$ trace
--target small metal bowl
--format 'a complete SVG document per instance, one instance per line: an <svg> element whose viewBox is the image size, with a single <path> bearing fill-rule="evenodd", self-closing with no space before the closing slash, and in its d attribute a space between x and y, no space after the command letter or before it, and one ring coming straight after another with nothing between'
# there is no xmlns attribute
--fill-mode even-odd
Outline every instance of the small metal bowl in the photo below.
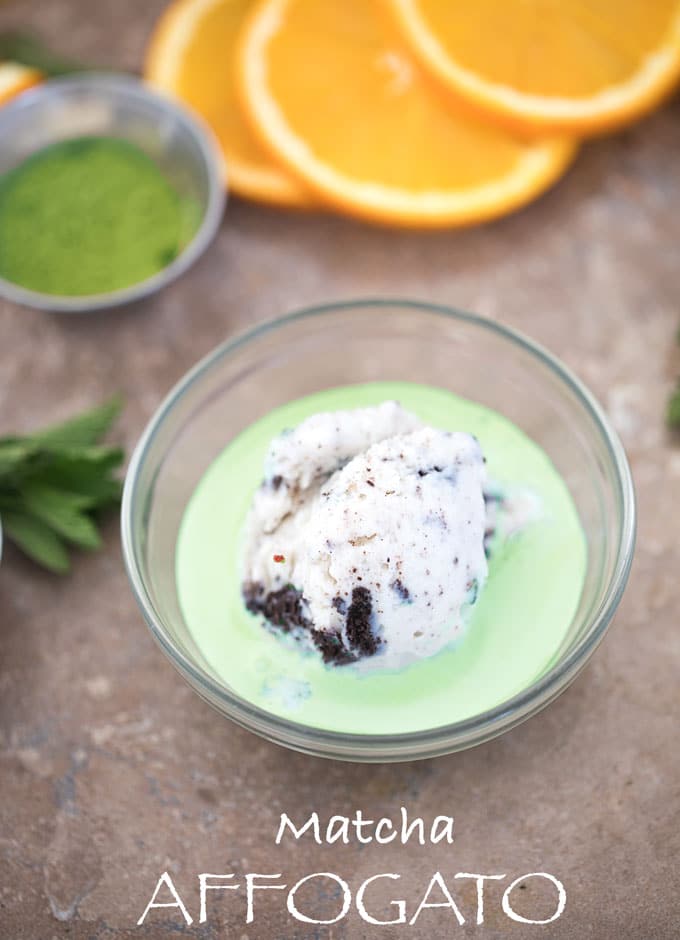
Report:
<svg viewBox="0 0 680 940"><path fill-rule="evenodd" d="M220 152L210 130L187 110L173 101L153 91L133 77L88 73L77 76L52 80L22 94L0 109L0 175L16 166L33 153L53 143L80 136L105 136L123 138L135 144L154 160L180 195L194 200L200 206L202 221L193 238L169 265L149 278L125 288L102 294L71 296L49 294L30 290L0 277L0 294L13 302L40 309L61 312L86 312L120 306L146 297L160 290L189 268L205 250L217 232L225 204L225 171Z"/></svg>

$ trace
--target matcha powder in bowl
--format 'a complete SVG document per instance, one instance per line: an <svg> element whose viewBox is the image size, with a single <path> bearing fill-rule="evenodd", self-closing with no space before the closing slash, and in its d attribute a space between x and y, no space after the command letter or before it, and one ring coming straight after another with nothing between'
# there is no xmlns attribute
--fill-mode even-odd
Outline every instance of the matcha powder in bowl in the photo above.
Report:
<svg viewBox="0 0 680 940"><path fill-rule="evenodd" d="M129 287L154 275L170 264L193 237L201 220L198 206L178 194L152 159L131 142L114 138L83 137L60 142L46 147L0 178L0 276L30 290L59 295L84 295L106 293Z"/></svg>
<svg viewBox="0 0 680 940"><path fill-rule="evenodd" d="M90 73L51 80L20 95L0 109L0 293L14 302L51 311L80 312L113 307L148 296L178 277L200 256L217 232L225 204L225 172L219 149L210 131L187 109L131 77Z"/></svg>

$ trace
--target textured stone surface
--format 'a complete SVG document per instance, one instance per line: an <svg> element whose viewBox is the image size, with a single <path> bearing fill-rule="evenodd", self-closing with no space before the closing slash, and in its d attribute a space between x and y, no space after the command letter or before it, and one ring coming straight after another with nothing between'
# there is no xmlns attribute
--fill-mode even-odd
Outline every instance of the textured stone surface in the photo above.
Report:
<svg viewBox="0 0 680 940"><path fill-rule="evenodd" d="M551 194L516 216L477 230L431 234L393 233L334 218L281 213L232 201L216 245L182 281L143 307L85 318L54 317L0 303L0 432L25 429L69 413L121 388L129 401L119 432L131 446L167 388L216 343L250 323L316 301L367 295L401 295L447 302L500 319L545 343L575 369L605 404L627 444L638 488L640 517L638 550L630 585L607 641L581 678L548 710L506 736L471 752L416 764L362 767L310 759L265 743L220 719L183 684L152 643L128 590L115 522L107 528L105 551L80 558L70 579L45 576L7 547L0 574L0 936L13 940L165 938L183 933L175 911L152 913L143 929L134 927L162 870L170 871L196 919L198 872L282 872L288 883L313 870L334 870L356 884L371 873L401 872L411 911L434 870L521 873L544 869L564 879L568 908L559 922L541 929L512 924L499 911L500 890L490 887L484 928L474 926L474 888L454 887L469 924L461 929L445 911L429 911L413 928L369 928L353 915L331 928L302 925L285 915L281 893L261 895L255 924L246 927L243 896L213 895L209 921L185 932L198 938L410 936L622 940L676 938L680 921L680 754L678 750L680 448L665 433L660 415L679 362L672 342L680 319L680 164L680 108L677 102L622 136L588 145L565 180ZM135 68L161 0L88 4L87 0L21 0L0 9L0 26L32 25L64 51L98 62ZM401 805L428 818L443 812L456 816L456 844L434 847L273 845L280 812L395 814ZM541 910L535 884L525 888L526 910Z"/></svg>

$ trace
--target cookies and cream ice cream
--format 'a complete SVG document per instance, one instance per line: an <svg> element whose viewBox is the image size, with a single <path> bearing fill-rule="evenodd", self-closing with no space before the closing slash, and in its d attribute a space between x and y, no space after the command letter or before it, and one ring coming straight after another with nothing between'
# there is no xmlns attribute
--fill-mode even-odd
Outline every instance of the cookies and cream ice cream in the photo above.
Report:
<svg viewBox="0 0 680 940"><path fill-rule="evenodd" d="M463 630L468 612L486 578L490 517L497 513L497 500L485 493L486 474L483 455L476 439L469 434L448 432L425 426L418 418L392 401L375 407L314 415L272 441L265 465L265 477L254 497L246 526L242 583L246 605L272 625L316 646L326 662L338 665L360 661L365 667L395 669L442 650Z"/></svg>

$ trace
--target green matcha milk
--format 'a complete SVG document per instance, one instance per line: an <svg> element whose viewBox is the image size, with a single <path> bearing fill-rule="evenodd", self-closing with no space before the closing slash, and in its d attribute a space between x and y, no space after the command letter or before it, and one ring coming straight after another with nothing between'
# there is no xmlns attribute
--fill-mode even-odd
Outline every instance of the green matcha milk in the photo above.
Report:
<svg viewBox="0 0 680 940"><path fill-rule="evenodd" d="M392 734L417 731L467 719L496 706L526 688L548 668L566 636L580 598L587 562L586 540L568 488L545 453L513 423L494 411L440 389L408 383L390 382L334 388L282 405L244 430L212 463L190 499L180 529L176 550L176 581L181 608L192 636L214 675L244 699L272 713L321 729L360 734ZM393 398L433 427L475 434L486 456L489 479L504 488L520 487L532 491L540 507L539 516L491 554L488 580L474 607L469 627L455 646L397 672L358 672L351 666L325 667L317 654L302 651L291 637L272 634L244 607L240 592L240 535L253 493L261 480L263 460L271 438L316 412L364 407Z"/></svg>

